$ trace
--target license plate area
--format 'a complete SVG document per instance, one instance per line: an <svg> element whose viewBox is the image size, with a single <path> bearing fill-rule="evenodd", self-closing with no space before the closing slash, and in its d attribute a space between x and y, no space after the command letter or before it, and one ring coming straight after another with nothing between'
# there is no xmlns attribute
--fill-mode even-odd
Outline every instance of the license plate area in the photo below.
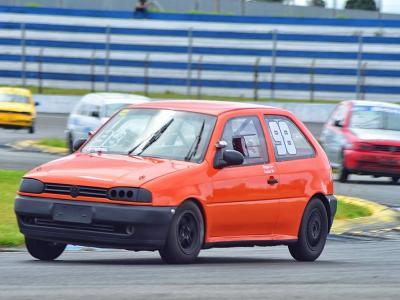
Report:
<svg viewBox="0 0 400 300"><path fill-rule="evenodd" d="M53 220L55 221L75 223L90 224L92 221L92 208L88 206L70 205L59 204L55 204L53 212Z"/></svg>

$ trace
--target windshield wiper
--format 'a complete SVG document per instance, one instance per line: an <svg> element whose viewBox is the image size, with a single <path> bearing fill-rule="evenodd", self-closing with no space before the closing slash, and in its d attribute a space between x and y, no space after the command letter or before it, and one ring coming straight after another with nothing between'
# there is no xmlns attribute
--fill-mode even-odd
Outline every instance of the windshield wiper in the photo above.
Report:
<svg viewBox="0 0 400 300"><path fill-rule="evenodd" d="M203 122L199 132L189 151L185 157L185 161L190 161L193 156L197 153L199 145L201 141L201 139L205 126L205 120L203 120Z"/></svg>
<svg viewBox="0 0 400 300"><path fill-rule="evenodd" d="M145 151L148 147L158 140L161 136L171 124L174 120L173 118L172 118L158 130L151 135L149 139L148 137L148 141L143 147L139 153L136 154L139 155ZM143 142L147 140L146 138L145 140L141 141L128 152L128 155L132 154Z"/></svg>

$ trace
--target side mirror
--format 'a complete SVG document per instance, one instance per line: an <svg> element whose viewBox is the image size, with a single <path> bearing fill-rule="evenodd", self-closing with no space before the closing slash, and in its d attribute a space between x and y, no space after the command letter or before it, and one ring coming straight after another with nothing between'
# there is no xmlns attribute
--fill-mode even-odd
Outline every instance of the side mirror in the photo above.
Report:
<svg viewBox="0 0 400 300"><path fill-rule="evenodd" d="M235 150L221 149L217 151L214 162L214 167L217 169L221 169L228 166L240 165L243 164L244 160L244 156L239 152Z"/></svg>
<svg viewBox="0 0 400 300"><path fill-rule="evenodd" d="M334 126L337 127L343 127L343 122L340 120L335 120L334 122Z"/></svg>
<svg viewBox="0 0 400 300"><path fill-rule="evenodd" d="M92 117L99 118L100 116L99 111L92 111L91 114Z"/></svg>
<svg viewBox="0 0 400 300"><path fill-rule="evenodd" d="M82 147L82 145L86 143L87 139L77 139L79 140L75 140L73 144L73 150L74 152L78 150Z"/></svg>

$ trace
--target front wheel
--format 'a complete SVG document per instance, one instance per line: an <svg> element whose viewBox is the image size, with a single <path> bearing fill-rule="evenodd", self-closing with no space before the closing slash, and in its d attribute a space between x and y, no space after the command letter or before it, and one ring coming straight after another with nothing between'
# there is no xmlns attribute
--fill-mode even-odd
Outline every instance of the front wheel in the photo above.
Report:
<svg viewBox="0 0 400 300"><path fill-rule="evenodd" d="M302 220L298 240L295 244L289 246L289 250L293 258L299 261L315 261L323 251L328 233L328 216L324 205L321 200L317 198L313 198L306 207Z"/></svg>
<svg viewBox="0 0 400 300"><path fill-rule="evenodd" d="M33 239L26 238L25 240L26 246L27 249L31 256L32 256L37 259L42 260L53 260L59 257L64 251L66 247L66 245L65 244L61 244Z"/></svg>
<svg viewBox="0 0 400 300"><path fill-rule="evenodd" d="M172 221L167 238L165 246L159 251L161 257L164 262L171 264L180 264L191 263L195 261L203 245L204 233L204 223L202 215L197 205L192 202L186 202L178 208Z"/></svg>
<svg viewBox="0 0 400 300"><path fill-rule="evenodd" d="M33 120L32 123L30 127L28 127L28 133L30 134L34 134L35 132L35 123Z"/></svg>
<svg viewBox="0 0 400 300"><path fill-rule="evenodd" d="M340 182L344 183L345 181L346 183L350 174L349 170L346 168L344 160L344 154L342 154L342 159L338 172L339 178L338 178Z"/></svg>

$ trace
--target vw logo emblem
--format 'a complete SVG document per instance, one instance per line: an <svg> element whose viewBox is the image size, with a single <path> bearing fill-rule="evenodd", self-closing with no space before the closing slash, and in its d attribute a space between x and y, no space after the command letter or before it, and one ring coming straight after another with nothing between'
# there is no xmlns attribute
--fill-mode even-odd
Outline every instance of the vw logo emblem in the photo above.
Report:
<svg viewBox="0 0 400 300"><path fill-rule="evenodd" d="M76 198L79 194L79 187L75 186L73 186L71 187L71 191L70 193L73 198Z"/></svg>

